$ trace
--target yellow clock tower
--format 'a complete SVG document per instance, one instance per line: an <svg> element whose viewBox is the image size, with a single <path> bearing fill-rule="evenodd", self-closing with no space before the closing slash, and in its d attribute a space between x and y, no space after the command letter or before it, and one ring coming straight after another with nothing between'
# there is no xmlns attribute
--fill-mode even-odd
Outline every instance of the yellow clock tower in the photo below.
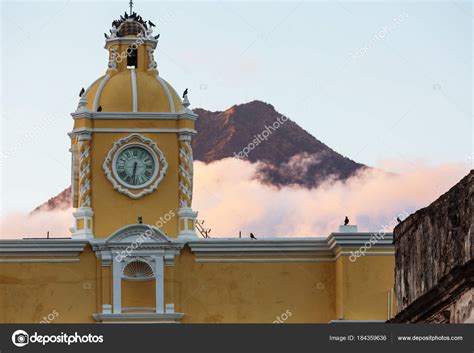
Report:
<svg viewBox="0 0 474 353"><path fill-rule="evenodd" d="M74 120L74 127L71 133L72 171L72 189L75 223L72 230L73 238L84 239L104 238L130 225L141 223L158 228L169 237L191 238L196 236L195 227L196 213L191 209L193 174L193 162L191 140L195 132L195 121L197 117L190 109L186 90L181 99L174 89L159 73L154 57L159 35L153 35L153 23L144 21L141 16L134 13L113 21L110 35L106 35L105 48L110 53L106 73L81 92L81 97L76 111L71 114Z"/></svg>
<svg viewBox="0 0 474 353"><path fill-rule="evenodd" d="M153 23L131 11L113 22L104 44L110 56L106 73L81 92L78 107L72 115L75 125L70 133L72 158L72 191L75 223L71 238L33 238L0 240L0 303L4 303L0 311L0 323L42 323L54 313L54 323L160 322L165 323L320 323L348 321L381 322L392 317L396 306L393 298L394 258L392 233L357 233L357 226L343 226L325 237L296 237L289 233L287 237L249 237L211 238L197 237L195 231L197 213L192 210L193 172L192 142L197 116L189 108L190 104L185 90L181 98L165 79L160 76L154 57L159 35L153 35Z"/></svg>

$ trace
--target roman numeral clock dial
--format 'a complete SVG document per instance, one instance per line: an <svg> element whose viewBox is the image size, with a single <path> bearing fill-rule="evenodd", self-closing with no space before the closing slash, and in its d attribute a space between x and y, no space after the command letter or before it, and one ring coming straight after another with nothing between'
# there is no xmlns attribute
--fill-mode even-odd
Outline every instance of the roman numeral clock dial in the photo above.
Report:
<svg viewBox="0 0 474 353"><path fill-rule="evenodd" d="M146 184L151 180L156 168L154 158L148 150L142 147L135 146L123 149L118 155L116 162L116 168L117 174L121 181L131 186L137 187L138 186L142 186Z"/></svg>
<svg viewBox="0 0 474 353"><path fill-rule="evenodd" d="M137 199L156 190L158 186L164 178L168 165L167 160L155 141L138 133L135 133L122 138L115 142L104 160L103 167L106 177L112 184L115 190L132 198Z"/></svg>

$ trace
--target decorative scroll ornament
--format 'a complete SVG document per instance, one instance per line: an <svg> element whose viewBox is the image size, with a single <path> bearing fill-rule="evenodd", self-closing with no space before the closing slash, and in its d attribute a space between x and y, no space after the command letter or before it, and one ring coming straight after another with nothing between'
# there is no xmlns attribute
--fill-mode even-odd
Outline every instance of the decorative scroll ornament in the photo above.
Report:
<svg viewBox="0 0 474 353"><path fill-rule="evenodd" d="M117 50L116 48L112 48L110 52L109 60L108 64L108 68L111 69L117 69Z"/></svg>
<svg viewBox="0 0 474 353"><path fill-rule="evenodd" d="M138 199L156 190L159 184L163 179L168 168L168 164L162 152L154 141L140 134L134 133L115 142L104 161L103 165L103 169L107 178L112 184L116 190L134 199ZM152 153L157 162L155 167L158 171L151 181L142 188L136 189L132 189L124 185L116 176L113 169L113 160L116 153L122 146L135 145L137 140Z"/></svg>
<svg viewBox="0 0 474 353"><path fill-rule="evenodd" d="M149 62L148 66L148 70L156 70L157 68L157 64L155 60L154 59L154 49L152 48L148 48L147 50L148 54L148 58L149 58L148 62Z"/></svg>
<svg viewBox="0 0 474 353"><path fill-rule="evenodd" d="M91 163L90 154L90 139L84 140L79 139L79 152L80 156L79 163L79 191L78 206L81 208L87 207L91 207L90 179L91 174L90 167Z"/></svg>
<svg viewBox="0 0 474 353"><path fill-rule="evenodd" d="M192 201L193 179L193 154L191 144L191 136L187 134L180 136L179 147L179 200L181 208L191 208Z"/></svg>

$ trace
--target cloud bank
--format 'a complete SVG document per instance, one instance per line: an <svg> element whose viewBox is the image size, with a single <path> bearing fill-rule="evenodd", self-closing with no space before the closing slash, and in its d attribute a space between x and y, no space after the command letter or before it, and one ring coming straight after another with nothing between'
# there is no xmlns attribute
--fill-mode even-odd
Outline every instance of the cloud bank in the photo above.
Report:
<svg viewBox="0 0 474 353"><path fill-rule="evenodd" d="M68 228L74 226L74 220L72 215L73 209L71 208L52 211L41 211L30 214L26 212L14 212L1 219L0 224L0 239L12 239L38 237L45 238L48 231L50 232L50 237L70 237L71 234Z"/></svg>
<svg viewBox="0 0 474 353"><path fill-rule="evenodd" d="M297 186L277 188L263 184L258 179L258 170L263 166L234 158L230 158L208 164L195 161L195 178L193 208L199 212L198 218L205 220L206 227L211 228L211 237L237 237L240 230L245 238L252 232L259 238L274 237L325 236L337 230L347 214L353 224L357 224L359 231L370 231L377 232L400 214L413 212L428 205L460 180L470 170L467 164L448 164L434 166L394 163L384 163L377 169L366 170L344 182L329 180L318 188L308 189ZM20 212L9 214L0 221L0 239L6 239L28 237L45 237L48 230L51 237L70 237L69 229L73 224L72 209L36 212L30 215ZM382 170L403 170L397 175L384 172ZM297 170L305 169L299 162Z"/></svg>
<svg viewBox="0 0 474 353"><path fill-rule="evenodd" d="M405 212L409 214L431 203L461 179L470 170L466 164L448 164L432 167L420 164L383 163L380 167L388 171L396 164L396 170L403 170L399 175L385 173L380 169L366 170L344 182L336 182L329 180L319 187L310 190L299 187L284 187L279 189L261 184L255 177L259 165L236 159L226 159L206 165L200 162L195 162L195 182L194 209L198 210L200 219L205 219L207 227L212 228L211 237L224 236L237 237L240 230L245 237L251 232L261 237L302 236L324 236L337 230L347 214L353 224L357 224L359 231L378 231L395 217Z"/></svg>

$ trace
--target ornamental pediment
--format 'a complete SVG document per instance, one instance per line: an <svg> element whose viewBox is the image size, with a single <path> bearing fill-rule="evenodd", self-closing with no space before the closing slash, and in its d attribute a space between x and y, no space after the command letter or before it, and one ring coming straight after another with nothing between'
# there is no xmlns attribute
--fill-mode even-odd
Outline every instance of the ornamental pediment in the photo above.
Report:
<svg viewBox="0 0 474 353"><path fill-rule="evenodd" d="M132 224L119 229L112 234L106 239L106 243L119 243L128 244L136 242L152 243L169 244L171 245L172 241L168 238L164 232L157 228L149 225L141 224Z"/></svg>

